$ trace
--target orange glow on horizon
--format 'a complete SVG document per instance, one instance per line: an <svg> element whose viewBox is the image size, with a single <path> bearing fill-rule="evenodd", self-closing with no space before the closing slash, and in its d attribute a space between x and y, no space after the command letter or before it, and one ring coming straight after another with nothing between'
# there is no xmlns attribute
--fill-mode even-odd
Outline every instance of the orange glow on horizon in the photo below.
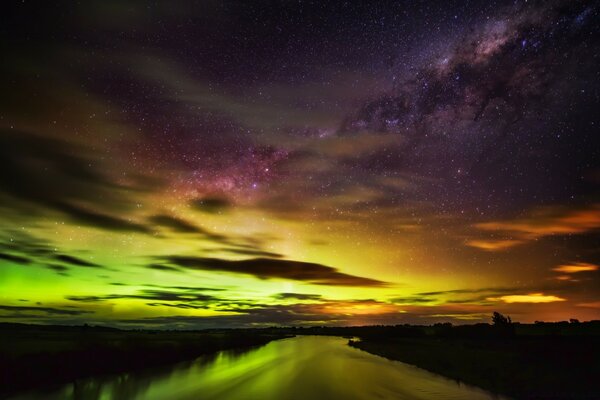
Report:
<svg viewBox="0 0 600 400"><path fill-rule="evenodd" d="M379 302L342 302L326 305L319 308L319 311L329 314L360 315L373 315L393 313L400 313L404 312L396 306L391 304L377 303Z"/></svg>

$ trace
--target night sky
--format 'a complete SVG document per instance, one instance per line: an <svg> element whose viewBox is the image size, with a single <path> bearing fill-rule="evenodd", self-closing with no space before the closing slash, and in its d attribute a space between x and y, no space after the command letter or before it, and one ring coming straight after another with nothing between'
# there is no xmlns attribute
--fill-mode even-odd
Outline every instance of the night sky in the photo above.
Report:
<svg viewBox="0 0 600 400"><path fill-rule="evenodd" d="M264 1L132 2L96 0L78 2L13 1L2 5L0 88L0 321L54 324L100 324L131 328L196 328L286 325L346 325L488 321L494 310L521 322L600 319L600 1L335 1Z"/></svg>

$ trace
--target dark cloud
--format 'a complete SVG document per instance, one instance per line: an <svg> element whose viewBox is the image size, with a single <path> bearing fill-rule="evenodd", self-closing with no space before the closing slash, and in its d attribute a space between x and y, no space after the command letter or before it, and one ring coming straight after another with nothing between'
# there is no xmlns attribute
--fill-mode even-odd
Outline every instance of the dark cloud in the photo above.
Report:
<svg viewBox="0 0 600 400"><path fill-rule="evenodd" d="M442 291L424 292L418 293L418 295L423 296L448 295L446 294L469 294L492 293L498 293L496 294L505 293L510 293L520 289L515 287L505 288L488 288L466 289L455 289Z"/></svg>
<svg viewBox="0 0 600 400"><path fill-rule="evenodd" d="M143 290L138 293L140 294L125 296L131 298L150 299L154 300L167 301L211 301L217 298L214 296L201 293L195 293L192 291L185 291L177 292L162 290Z"/></svg>
<svg viewBox="0 0 600 400"><path fill-rule="evenodd" d="M45 266L50 269L61 275L65 275L66 272L69 271L69 268L65 266L57 264L46 264Z"/></svg>
<svg viewBox="0 0 600 400"><path fill-rule="evenodd" d="M147 268L161 271L178 272L182 272L181 269L171 266L160 264L150 264L146 266Z"/></svg>
<svg viewBox="0 0 600 400"><path fill-rule="evenodd" d="M243 254L244 249L248 249L249 252L257 248L254 246L250 246L244 242L251 238L230 236L213 232L198 226L184 219L165 214L158 214L148 218L148 220L151 224L161 226L169 229L175 232L185 234L196 234L211 242L224 246L225 251L238 252L238 254ZM275 253L270 253L274 256L275 256Z"/></svg>
<svg viewBox="0 0 600 400"><path fill-rule="evenodd" d="M220 287L205 287L183 286L169 286L151 285L147 285L157 287L168 289L175 289L185 291L221 291L225 290L224 288Z"/></svg>
<svg viewBox="0 0 600 400"><path fill-rule="evenodd" d="M233 315L222 315L202 317L186 316L169 316L121 320L118 322L126 325L149 326L172 326L204 328L224 326L237 327L284 325L322 325L326 324L341 325L355 325L358 318L362 324L393 324L402 322L405 317L402 313L395 311L393 307L386 311L378 314L354 316L350 311L353 307L363 304L371 306L390 306L385 304L371 300L354 300L349 302L327 301L317 304L310 304L302 303L286 305L267 305L256 304L252 307L233 307L224 311L230 311L238 313ZM333 311L330 307L334 308L342 306L342 311Z"/></svg>
<svg viewBox="0 0 600 400"><path fill-rule="evenodd" d="M104 188L113 188L115 187L90 165L89 160L78 155L83 151L72 144L26 132L17 132L9 130L3 130L0 136L1 167L0 178L4 191L23 200L49 205L69 199L88 200Z"/></svg>
<svg viewBox="0 0 600 400"><path fill-rule="evenodd" d="M129 203L125 188L113 182L101 173L91 155L87 159L88 150L72 143L24 132L5 130L0 133L0 184L3 188L3 194L7 194L21 201L41 206L49 210L57 211L66 215L76 222L106 230L150 233L149 229L143 225L112 215L108 210L120 211L124 204ZM22 210L25 205L13 201L12 207ZM99 212L96 208L105 210Z"/></svg>
<svg viewBox="0 0 600 400"><path fill-rule="evenodd" d="M28 264L32 261L30 259L22 256L6 253L0 253L0 260L2 260L14 263L21 264Z"/></svg>
<svg viewBox="0 0 600 400"><path fill-rule="evenodd" d="M52 315L79 315L92 313L92 311L78 310L71 310L60 309L48 307L24 306L16 306L0 305L0 310L11 311L18 313L40 313Z"/></svg>
<svg viewBox="0 0 600 400"><path fill-rule="evenodd" d="M0 243L0 248L2 248L12 252L17 252L25 255L29 257L45 257L55 252L54 247L47 241L22 231L4 230L0 235L3 239Z"/></svg>
<svg viewBox="0 0 600 400"><path fill-rule="evenodd" d="M54 256L55 260L74 266L83 267L98 268L102 268L102 266L98 264L87 261L77 257L65 254L58 254Z"/></svg>
<svg viewBox="0 0 600 400"><path fill-rule="evenodd" d="M277 278L303 281L314 284L338 286L369 286L374 287L387 285L386 283L378 280L360 277L339 272L334 268L320 264L296 261L265 258L259 258L244 260L227 260L223 259L173 255L161 258L165 262L184 268L221 271L251 275L262 279Z"/></svg>
<svg viewBox="0 0 600 400"><path fill-rule="evenodd" d="M300 325L321 324L326 320L334 323L339 321L333 315L326 317L322 315L303 312L299 313L288 306L273 306L275 307L249 311L243 314L228 316L194 317L192 316L173 316L120 320L118 322L128 325L136 325L157 327L164 326L174 326L202 328L215 328L224 326L233 327L266 326L273 325Z"/></svg>
<svg viewBox="0 0 600 400"><path fill-rule="evenodd" d="M179 290L170 290L148 289L141 290L133 294L113 294L103 295L81 296L65 296L66 299L78 302L96 302L108 300L125 299L136 299L162 301L177 301L200 302L216 301L218 299L214 296L201 293L195 288L190 288L180 287Z"/></svg>
<svg viewBox="0 0 600 400"><path fill-rule="evenodd" d="M190 202L190 206L195 209L203 212L213 214L217 214L225 212L232 206L231 202L225 198L219 197L205 197L203 198L195 199Z"/></svg>
<svg viewBox="0 0 600 400"><path fill-rule="evenodd" d="M0 253L0 259L22 264L27 264L42 265L53 270L61 275L67 275L64 273L70 269L61 263L71 266L89 268L105 268L100 265L75 256L58 252L58 249L49 242L42 240L32 235L21 232L13 232L9 231L2 234L11 237L5 242L0 242L0 248L4 248L9 249L14 252L19 252L19 255L8 253Z"/></svg>
<svg viewBox="0 0 600 400"><path fill-rule="evenodd" d="M122 232L133 232L150 234L153 230L142 224L100 212L63 202L55 202L50 205L57 210L62 212L69 216L72 220L91 226L111 231Z"/></svg>
<svg viewBox="0 0 600 400"><path fill-rule="evenodd" d="M246 248L223 248L217 250L228 253L232 254L257 257L277 258L281 258L284 256L278 253L266 251L260 249Z"/></svg>
<svg viewBox="0 0 600 400"><path fill-rule="evenodd" d="M313 294L293 293L279 293L272 296L275 297L273 298L285 300L289 299L304 300L321 300L322 296L317 294Z"/></svg>
<svg viewBox="0 0 600 400"><path fill-rule="evenodd" d="M327 316L303 312L299 313L289 306L274 306L271 308L267 308L255 310L250 310L246 313L237 315L227 316L194 317L192 316L173 316L120 320L118 322L128 325L136 325L157 327L164 326L176 326L192 328L216 328L226 326L236 328L254 326L285 325L301 325L322 324L326 320L331 323L340 322L334 315ZM347 315L343 318L347 321Z"/></svg>
<svg viewBox="0 0 600 400"><path fill-rule="evenodd" d="M165 227L166 227L176 232L183 233L208 234L204 229L198 227L191 223L180 218L175 217L168 215L162 214L160 215L154 215L148 219L151 223Z"/></svg>
<svg viewBox="0 0 600 400"><path fill-rule="evenodd" d="M581 291L597 291L592 288L596 282L590 281L579 281L573 282L567 281L547 280L534 284L525 285L520 287L508 287L465 289L458 289L417 293L416 295L391 299L390 301L397 304L414 305L432 303L439 307L457 305L486 306L496 305L505 298L510 299L516 296L525 299L523 302L531 298L535 301L535 296L544 296L544 293L550 293L549 297L553 297L558 294L562 296L577 297L576 292ZM579 287L574 287L575 283Z"/></svg>
<svg viewBox="0 0 600 400"><path fill-rule="evenodd" d="M458 289L440 291L424 292L418 293L412 296L391 299L392 303L401 304L414 305L431 303L440 304L478 304L476 305L494 304L487 299L507 294L522 293L527 292L527 288L507 287L499 287L497 288ZM538 287L530 290L537 291L542 290Z"/></svg>
<svg viewBox="0 0 600 400"><path fill-rule="evenodd" d="M7 231L0 234L9 237L6 242L0 241L0 248L5 248L21 254L18 255L0 252L0 260L4 260L22 264L40 265L52 270L58 274L64 276L68 276L69 267L98 268L106 268L101 265L75 256L60 252L58 248L49 242L27 233Z"/></svg>
<svg viewBox="0 0 600 400"><path fill-rule="evenodd" d="M410 296L406 297L398 297L390 299L390 302L397 304L414 304L427 303L431 303L437 301L435 300L437 299L426 296Z"/></svg>
<svg viewBox="0 0 600 400"><path fill-rule="evenodd" d="M66 296L64 297L68 300L80 302L95 302L102 301L110 299L123 298L119 295L115 295L95 296L92 295L88 296Z"/></svg>
<svg viewBox="0 0 600 400"><path fill-rule="evenodd" d="M183 309L208 309L211 307L207 304L199 305L195 304L183 303L146 303L146 305L154 307L160 306L176 308Z"/></svg>

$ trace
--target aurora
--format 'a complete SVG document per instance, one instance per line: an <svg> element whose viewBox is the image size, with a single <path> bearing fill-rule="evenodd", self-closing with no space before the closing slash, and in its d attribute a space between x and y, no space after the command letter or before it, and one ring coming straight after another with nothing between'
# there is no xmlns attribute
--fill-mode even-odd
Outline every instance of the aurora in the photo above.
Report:
<svg viewBox="0 0 600 400"><path fill-rule="evenodd" d="M445 3L422 2L307 3L227 2L163 2L146 7L143 2L87 1L81 4L10 4L1 28L3 49L0 136L0 321L67 325L88 324L126 328L174 329L283 326L337 326L487 322L493 310L521 322L600 319L600 196L598 46L597 1Z"/></svg>

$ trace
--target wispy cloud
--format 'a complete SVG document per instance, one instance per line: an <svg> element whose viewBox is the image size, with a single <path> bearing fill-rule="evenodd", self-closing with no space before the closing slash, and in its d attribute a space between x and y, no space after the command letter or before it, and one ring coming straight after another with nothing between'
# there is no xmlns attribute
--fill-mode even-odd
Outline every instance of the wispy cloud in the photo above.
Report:
<svg viewBox="0 0 600 400"><path fill-rule="evenodd" d="M497 240L493 239L488 240L482 239L476 239L472 240L468 240L465 245L488 251L499 251L507 249L521 244L525 242L524 240L512 239L501 239Z"/></svg>
<svg viewBox="0 0 600 400"><path fill-rule="evenodd" d="M465 245L489 251L503 250L548 236L580 234L600 228L600 204L594 204L587 207L576 209L564 209L558 210L549 208L535 211L530 217L503 221L494 221L475 224L474 227L481 232L493 233L502 237L486 239L473 239L467 241Z"/></svg>
<svg viewBox="0 0 600 400"><path fill-rule="evenodd" d="M144 300L167 301L205 302L217 300L216 296L205 294L198 290L191 288L193 289L166 290L156 289L144 289L132 294L113 294L103 295L81 296L66 296L65 299L78 302L98 302L107 300L126 299L139 299Z"/></svg>
<svg viewBox="0 0 600 400"><path fill-rule="evenodd" d="M579 303L576 305L580 307L591 308L600 309L600 301L597 301L593 302L589 302Z"/></svg>
<svg viewBox="0 0 600 400"><path fill-rule="evenodd" d="M0 305L0 311L10 311L16 314L10 315L11 318L17 315L26 314L26 316L31 316L28 314L36 314L59 315L78 315L91 313L91 311L82 310L66 309L61 309L49 307L31 306L18 306Z"/></svg>
<svg viewBox="0 0 600 400"><path fill-rule="evenodd" d="M81 267L99 268L103 267L98 264L85 260L81 259L81 258L65 254L58 254L54 256L55 260L71 265Z"/></svg>
<svg viewBox="0 0 600 400"><path fill-rule="evenodd" d="M560 265L552 269L554 271L570 274L571 273L587 272L592 271L597 271L599 268L599 266L594 264L582 262L578 262L574 263Z"/></svg>
<svg viewBox="0 0 600 400"><path fill-rule="evenodd" d="M153 224L168 228L176 232L181 233L189 233L204 234L207 232L199 227L183 219L169 215L163 214L158 214L160 215L155 215L148 218L149 222Z"/></svg>
<svg viewBox="0 0 600 400"><path fill-rule="evenodd" d="M318 294L293 293L288 293L287 292L283 293L279 293L275 295L273 295L274 298L282 300L291 300L289 299L298 300L312 300L316 301L322 299L322 296Z"/></svg>

